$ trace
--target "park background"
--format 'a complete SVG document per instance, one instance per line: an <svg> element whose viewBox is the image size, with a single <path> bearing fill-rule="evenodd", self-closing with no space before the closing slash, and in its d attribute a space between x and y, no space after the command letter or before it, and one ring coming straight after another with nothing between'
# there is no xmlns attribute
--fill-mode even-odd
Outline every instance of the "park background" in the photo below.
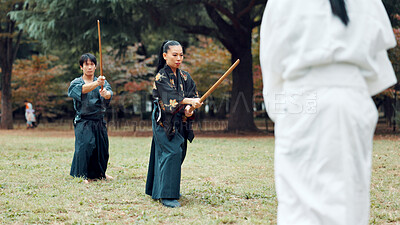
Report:
<svg viewBox="0 0 400 225"><path fill-rule="evenodd" d="M1 0L0 9L1 108L0 141L0 223L11 224L96 224L100 223L123 224L276 224L276 199L273 176L273 124L266 115L262 95L262 80L259 62L259 26L267 0L90 0L86 1L70 0ZM208 99L198 113L194 126L197 137L189 147L189 153L182 170L182 209L165 209L144 194L144 190L151 139L150 113L151 109L151 90L160 44L167 39L178 40L184 46L185 56L183 68L192 74L201 95L215 82L236 59L242 60L236 69ZM73 179L68 175L74 149L73 119L74 115L72 99L66 96L70 81L82 74L77 61L82 53L91 52L99 58L98 50L97 19L101 23L103 70L114 91L113 101L106 115L110 137L110 153L109 172L117 178L111 182L97 182L90 186L83 185L81 179ZM373 97L380 112L380 117L374 145L371 191L371 224L400 224L400 170L399 165L400 83ZM400 43L400 2L396 0L383 0L399 45ZM39 121L38 128L26 130L23 103L25 99L31 101ZM400 45L387 51L399 81L400 75Z"/></svg>
<svg viewBox="0 0 400 225"><path fill-rule="evenodd" d="M207 100L197 115L197 130L215 129L221 131L238 132L273 131L273 124L268 118L262 96L262 79L259 62L259 27L264 9L267 1L253 0L222 1L198 0L178 0L168 1L140 0L118 1L92 0L83 2L78 0L62 1L34 0L30 1L2 0L0 8L1 24L0 28L1 90L1 129L24 128L24 100L28 99L33 105L40 125L57 126L71 124L74 113L72 99L67 97L67 91L70 81L82 74L77 61L82 53L89 52L94 53L99 61L97 19L101 24L103 71L115 91L111 106L107 111L107 118L110 128L134 131L139 131L149 121L152 104L151 92L157 57L162 41L172 39L180 41L186 50L183 68L188 71L196 82L200 94L204 94L212 85L236 59L240 59L241 63L213 94ZM380 111L385 130L396 131L400 122L399 83L373 98ZM400 37L400 2L393 0L384 0L398 42ZM388 52L398 77L400 78L400 45Z"/></svg>

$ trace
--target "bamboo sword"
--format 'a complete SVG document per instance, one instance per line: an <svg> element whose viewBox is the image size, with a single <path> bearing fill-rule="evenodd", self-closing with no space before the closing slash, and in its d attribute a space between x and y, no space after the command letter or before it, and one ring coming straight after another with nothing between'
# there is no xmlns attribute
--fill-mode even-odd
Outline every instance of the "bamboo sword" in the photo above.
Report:
<svg viewBox="0 0 400 225"><path fill-rule="evenodd" d="M240 61L238 58L235 63L225 72L211 88L200 98L200 102L204 102L207 97L214 91L215 91L220 84L235 68L240 62ZM190 113L194 111L195 109L192 105L189 110Z"/></svg>
<svg viewBox="0 0 400 225"><path fill-rule="evenodd" d="M98 21L97 19L98 33L99 47L100 63L100 76L103 76L102 59L102 55L101 40L100 25L99 19ZM103 84L101 87L101 90L103 90Z"/></svg>

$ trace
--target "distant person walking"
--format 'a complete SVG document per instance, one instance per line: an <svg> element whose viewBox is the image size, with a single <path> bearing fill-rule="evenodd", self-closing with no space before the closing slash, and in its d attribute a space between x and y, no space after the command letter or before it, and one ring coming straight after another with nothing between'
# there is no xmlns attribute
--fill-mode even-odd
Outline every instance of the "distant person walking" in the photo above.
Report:
<svg viewBox="0 0 400 225"><path fill-rule="evenodd" d="M74 106L76 113L74 120L75 140L75 150L71 168L70 175L76 177L83 177L86 183L96 179L104 179L102 178L112 179L112 177L106 174L108 159L109 161L109 144L106 123L104 119L106 108L110 103L113 93L110 85L106 80L104 76L98 78L94 76L97 63L95 56L89 53L82 55L79 61L80 67L84 74L72 81L68 90L68 96L73 98ZM102 85L105 88L101 89Z"/></svg>
<svg viewBox="0 0 400 225"><path fill-rule="evenodd" d="M185 158L187 147L187 140L192 141L194 137L193 131L191 126L194 118L193 112L189 112L190 105L198 109L202 104L199 99L195 84L188 72L184 71L179 68L183 60L183 49L179 42L170 40L163 43L160 50L158 67L156 72L155 81L153 89L154 107L152 118L153 137L152 142L145 193L149 195L154 199L160 199L164 206L173 208L182 206L178 201L180 193L181 165Z"/></svg>
<svg viewBox="0 0 400 225"><path fill-rule="evenodd" d="M369 224L369 200L373 137L378 117L377 109L371 97L396 83L396 78L387 54L387 49L394 47L396 42L389 19L381 0L309 0L305 1L283 0L269 0L262 21L260 39L260 61L262 69L264 89L264 99L269 116L275 123L275 180L278 202L278 224L352 225Z"/></svg>
<svg viewBox="0 0 400 225"><path fill-rule="evenodd" d="M36 127L34 126L36 122L36 118L34 112L36 111L33 108L32 104L27 100L24 100L25 108L25 114L27 129Z"/></svg>

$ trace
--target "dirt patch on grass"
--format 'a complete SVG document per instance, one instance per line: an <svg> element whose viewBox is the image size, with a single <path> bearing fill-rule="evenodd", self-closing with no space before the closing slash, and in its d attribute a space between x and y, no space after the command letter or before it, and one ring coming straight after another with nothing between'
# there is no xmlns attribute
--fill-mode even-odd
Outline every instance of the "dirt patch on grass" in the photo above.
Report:
<svg viewBox="0 0 400 225"><path fill-rule="evenodd" d="M35 129L14 129L12 130L0 130L0 135L24 136L39 137L74 137L74 130L57 130ZM219 132L211 131L195 131L195 137L225 138L258 138L273 137L273 133L268 133L260 131L261 132L227 132L221 131L223 132L217 131ZM151 137L153 132L149 131L135 131L137 132L129 131L109 131L108 133L110 137L114 137L118 136L123 137Z"/></svg>
<svg viewBox="0 0 400 225"><path fill-rule="evenodd" d="M259 137L273 137L273 133L268 133L260 131L261 132L235 132L215 131L195 131L195 137L204 137L225 138L234 138L247 137L245 138L252 137L256 138ZM135 131L137 132L129 131L111 131L110 133L109 131L109 136L122 136L143 137L151 137L152 135L152 131Z"/></svg>
<svg viewBox="0 0 400 225"><path fill-rule="evenodd" d="M34 129L22 129L4 130L0 130L0 135L4 135L42 137L74 137L74 131L71 129L59 129L55 128L49 129L39 127ZM274 138L273 131L265 132L267 131L247 132L238 132L216 131L201 131L195 130L195 136L198 137L223 138ZM394 140L400 140L400 133L399 128L397 131L393 131L393 127L389 126L384 123L378 123L375 134L375 139L379 140L383 139ZM127 131L109 130L108 134L111 137L115 136L128 137L152 137L152 130L140 131Z"/></svg>

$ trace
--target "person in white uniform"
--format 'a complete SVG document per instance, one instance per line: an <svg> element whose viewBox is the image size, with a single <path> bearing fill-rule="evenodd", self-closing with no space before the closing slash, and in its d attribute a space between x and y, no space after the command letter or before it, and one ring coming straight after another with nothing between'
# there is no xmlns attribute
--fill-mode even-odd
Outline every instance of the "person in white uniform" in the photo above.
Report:
<svg viewBox="0 0 400 225"><path fill-rule="evenodd" d="M309 0L305 1L283 0L269 0L263 16L260 35L260 60L262 71L264 88L263 93L268 115L275 123L275 182L278 201L277 224L321 224L325 225L332 224L349 225L368 224L370 203L369 199L373 136L378 117L377 109L371 97L396 83L396 78L387 54L387 49L394 47L396 43L393 31L387 14L381 0Z"/></svg>

